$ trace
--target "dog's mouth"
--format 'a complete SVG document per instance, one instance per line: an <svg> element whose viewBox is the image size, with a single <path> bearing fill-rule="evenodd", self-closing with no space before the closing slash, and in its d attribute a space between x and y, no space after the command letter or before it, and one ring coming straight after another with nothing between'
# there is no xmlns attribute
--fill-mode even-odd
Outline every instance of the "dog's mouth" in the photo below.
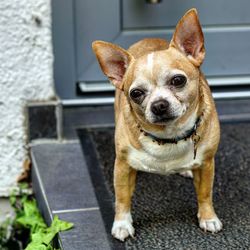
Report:
<svg viewBox="0 0 250 250"><path fill-rule="evenodd" d="M153 121L151 122L154 124L164 125L168 123L172 122L178 117L174 116L169 116L165 117L155 117Z"/></svg>

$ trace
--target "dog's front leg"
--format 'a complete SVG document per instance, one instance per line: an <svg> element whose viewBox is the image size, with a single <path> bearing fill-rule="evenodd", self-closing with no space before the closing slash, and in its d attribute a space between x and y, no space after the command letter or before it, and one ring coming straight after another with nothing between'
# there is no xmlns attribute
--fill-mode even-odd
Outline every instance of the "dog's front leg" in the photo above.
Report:
<svg viewBox="0 0 250 250"><path fill-rule="evenodd" d="M212 194L214 174L214 158L210 158L210 159L205 160L202 166L198 168L193 170L194 182L195 187L197 195L198 207L198 214L199 226L205 231L209 231L213 233L216 232L220 231L222 228L222 224L215 212L213 207Z"/></svg>
<svg viewBox="0 0 250 250"><path fill-rule="evenodd" d="M122 241L129 236L134 236L134 229L132 225L132 219L130 211L131 209L131 201L135 186L136 174L136 170L132 169L125 161L116 158L114 172L114 180L115 196L116 200L115 205L115 217L112 229L112 235L116 238Z"/></svg>

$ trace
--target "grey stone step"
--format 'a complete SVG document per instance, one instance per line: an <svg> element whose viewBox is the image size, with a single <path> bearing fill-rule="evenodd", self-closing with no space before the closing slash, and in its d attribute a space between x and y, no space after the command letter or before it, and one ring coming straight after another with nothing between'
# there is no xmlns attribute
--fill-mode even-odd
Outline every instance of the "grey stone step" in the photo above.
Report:
<svg viewBox="0 0 250 250"><path fill-rule="evenodd" d="M110 249L110 243L106 232L101 213L87 168L80 144L78 141L72 143L49 143L32 145L31 152L33 166L32 171L32 181L35 195L37 199L39 207L47 223L50 224L54 215L58 215L60 219L69 221L74 223L74 228L65 232L59 233L58 238L59 245L63 250L100 249Z"/></svg>

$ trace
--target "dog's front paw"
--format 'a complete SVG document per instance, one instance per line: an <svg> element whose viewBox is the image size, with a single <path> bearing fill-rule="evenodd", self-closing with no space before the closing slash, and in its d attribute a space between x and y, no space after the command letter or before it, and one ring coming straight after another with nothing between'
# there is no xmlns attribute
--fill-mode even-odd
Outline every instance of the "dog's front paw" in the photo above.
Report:
<svg viewBox="0 0 250 250"><path fill-rule="evenodd" d="M132 219L130 214L123 217L125 218L121 220L115 220L113 224L112 230L111 232L113 236L114 237L119 240L124 241L129 235L133 237L134 237L134 233L135 231L133 226L132 225Z"/></svg>
<svg viewBox="0 0 250 250"><path fill-rule="evenodd" d="M183 171L179 173L181 176L188 178L193 178L193 174L191 170L185 170L187 171Z"/></svg>
<svg viewBox="0 0 250 250"><path fill-rule="evenodd" d="M216 215L214 218L210 219L205 219L199 218L199 224L200 228L204 230L205 232L208 231L214 233L215 233L219 232L222 228L222 223Z"/></svg>

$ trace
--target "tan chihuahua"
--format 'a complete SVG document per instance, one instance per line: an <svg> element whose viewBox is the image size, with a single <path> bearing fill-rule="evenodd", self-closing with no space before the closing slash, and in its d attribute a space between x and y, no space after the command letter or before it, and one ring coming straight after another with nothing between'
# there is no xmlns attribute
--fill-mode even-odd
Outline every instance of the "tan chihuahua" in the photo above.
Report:
<svg viewBox="0 0 250 250"><path fill-rule="evenodd" d="M212 199L212 191L214 175L214 158L220 139L220 130L218 118L213 99L207 82L200 69L205 56L204 39L196 9L190 9L178 23L172 39L169 44L163 39L145 39L134 44L127 51L113 44L97 40L92 45L102 70L116 88L115 105L115 118L116 126L115 137L116 155L114 171L114 182L116 202L115 211L115 217L112 229L112 235L122 241L129 236L134 236L131 213L131 201L135 186L137 170L153 173L167 174L178 173L192 170L198 203L198 217L200 229L214 233L222 230L222 224L214 211Z"/></svg>

